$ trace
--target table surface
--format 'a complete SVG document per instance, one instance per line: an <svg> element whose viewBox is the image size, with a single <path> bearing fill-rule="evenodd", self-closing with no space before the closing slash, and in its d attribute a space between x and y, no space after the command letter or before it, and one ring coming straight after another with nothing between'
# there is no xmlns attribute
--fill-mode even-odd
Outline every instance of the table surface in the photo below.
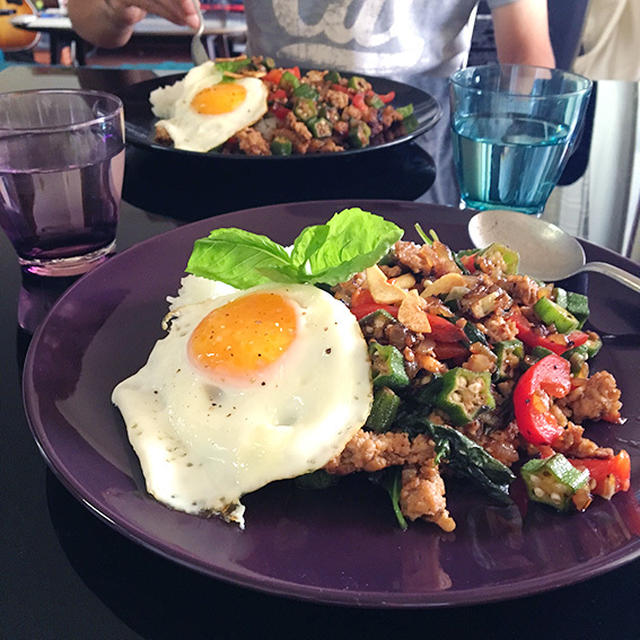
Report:
<svg viewBox="0 0 640 640"><path fill-rule="evenodd" d="M298 638L351 637L389 638L390 634L444 633L453 638L468 634L481 638L638 638L640 585L637 578L640 560L585 582L543 594L500 603L451 609L400 611L363 610L306 603L254 592L199 575L129 541L96 518L67 492L45 465L30 434L24 414L20 392L21 370L30 335L18 326L19 301L38 290L41 281L23 280L10 243L0 234L0 316L2 371L0 400L2 515L0 636L10 638L161 638L294 637ZM588 149L579 149L543 215L573 232L638 259L636 214L639 178L635 150L638 98L637 85L611 82L599 84L592 125L583 139ZM285 180L282 188L231 189L225 175L224 187L216 190L214 179L206 195L189 193L190 166L173 175L169 188L162 177L148 182L150 159L139 150L128 149L124 194L117 240L119 250L196 218L257 205L318 197L310 182L297 191ZM442 121L416 145L401 147L387 157L388 180L367 180L354 172L347 181L326 176L322 186L326 197L383 197L455 205L459 199L451 166L446 109ZM89 87L117 92L126 85L149 78L148 71L15 67L0 72L0 91L41 87ZM447 81L435 78L429 89L445 106ZM56 296L49 281L43 298L48 305ZM166 171L154 161L152 171ZM604 134L608 145L598 148ZM176 198L176 185L184 186Z"/></svg>

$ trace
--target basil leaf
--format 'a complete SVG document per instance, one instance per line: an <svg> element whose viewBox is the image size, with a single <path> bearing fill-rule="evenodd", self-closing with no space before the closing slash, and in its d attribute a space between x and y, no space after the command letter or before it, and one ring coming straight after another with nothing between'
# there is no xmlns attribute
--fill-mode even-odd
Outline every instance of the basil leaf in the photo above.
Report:
<svg viewBox="0 0 640 640"><path fill-rule="evenodd" d="M407 531L408 525L400 507L400 497L402 486L402 471L400 467L390 467L380 471L374 472L369 475L369 479L375 484L379 485L386 490L389 496L396 519L400 527L403 531Z"/></svg>
<svg viewBox="0 0 640 640"><path fill-rule="evenodd" d="M260 284L273 281L276 273L279 282L296 282L295 270L291 263L291 259L285 248L266 237L235 228L224 228L212 231L208 237L196 240L193 251L186 267L186 271L195 275L221 281L240 289L244 289Z"/></svg>
<svg viewBox="0 0 640 640"><path fill-rule="evenodd" d="M485 449L457 430L451 427L423 421L424 425L436 443L437 453L447 461L449 467L460 475L467 477L482 487L488 494L500 500L505 500L509 499L508 486L516 478L509 468L488 453Z"/></svg>
<svg viewBox="0 0 640 640"><path fill-rule="evenodd" d="M329 231L324 243L313 253L309 255L305 270L306 276L305 281L311 283L323 283L334 285L347 280L356 273L378 262L388 251L393 244L403 236L403 230L393 223L385 220L381 217L364 211L357 207L344 210L334 215L326 225Z"/></svg>
<svg viewBox="0 0 640 640"><path fill-rule="evenodd" d="M247 58L239 58L235 60L216 61L215 66L217 71L223 72L227 71L232 72L237 72L247 66L251 65L251 59Z"/></svg>
<svg viewBox="0 0 640 640"><path fill-rule="evenodd" d="M330 230L327 224L323 225L317 225L305 227L295 240L291 257L293 263L299 267L303 274L309 267L308 262L310 258L322 245L326 240Z"/></svg>
<svg viewBox="0 0 640 640"><path fill-rule="evenodd" d="M235 228L213 230L207 238L197 240L185 271L195 275L218 280L242 289L269 282L322 284L333 285L347 280L356 273L378 262L403 234L402 229L378 216L354 207L335 214L326 225L316 225L305 228L295 241L291 256L282 246L266 237Z"/></svg>

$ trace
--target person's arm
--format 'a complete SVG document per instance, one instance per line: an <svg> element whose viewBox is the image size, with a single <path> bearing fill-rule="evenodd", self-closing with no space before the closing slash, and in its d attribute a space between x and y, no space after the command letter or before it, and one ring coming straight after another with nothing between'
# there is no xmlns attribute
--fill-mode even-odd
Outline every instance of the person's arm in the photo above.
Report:
<svg viewBox="0 0 640 640"><path fill-rule="evenodd" d="M555 60L549 35L547 0L519 0L512 3L496 7L492 10L492 14L497 51L499 61L504 64L527 64L548 67L555 67Z"/></svg>
<svg viewBox="0 0 640 640"><path fill-rule="evenodd" d="M130 38L135 24L144 18L148 12L161 16L177 24L196 28L198 24L197 15L192 0L68 0L67 9L75 31L84 39L100 47L111 48L123 46Z"/></svg>

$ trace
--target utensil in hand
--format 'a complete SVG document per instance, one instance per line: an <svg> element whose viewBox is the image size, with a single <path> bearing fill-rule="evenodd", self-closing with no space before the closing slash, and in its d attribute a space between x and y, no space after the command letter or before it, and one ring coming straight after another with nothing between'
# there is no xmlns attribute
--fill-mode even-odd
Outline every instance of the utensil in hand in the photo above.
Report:
<svg viewBox="0 0 640 640"><path fill-rule="evenodd" d="M462 69L450 77L451 130L455 165L462 200L472 209L512 209L532 214L541 212L573 149L582 127L592 83L589 79L566 71L523 65L507 65L493 64Z"/></svg>
<svg viewBox="0 0 640 640"><path fill-rule="evenodd" d="M114 247L125 160L123 107L120 99L113 95L99 91L47 89L43 90L0 93L0 224L17 252L19 263L29 273L51 276L71 276L83 273L104 260Z"/></svg>
<svg viewBox="0 0 640 640"><path fill-rule="evenodd" d="M584 250L576 239L555 225L535 217L509 210L487 210L474 215L469 222L468 231L474 246L483 248L496 241L518 251L520 258L519 267L521 272L543 281L552 282L563 279L583 271L598 272L614 279L640 294L640 278L613 265L602 262L586 262Z"/></svg>
<svg viewBox="0 0 640 640"><path fill-rule="evenodd" d="M203 17L199 0L191 0L198 16L199 24L198 28L192 38L191 43L191 58L196 66L204 63L210 60L210 58L201 40L204 29Z"/></svg>

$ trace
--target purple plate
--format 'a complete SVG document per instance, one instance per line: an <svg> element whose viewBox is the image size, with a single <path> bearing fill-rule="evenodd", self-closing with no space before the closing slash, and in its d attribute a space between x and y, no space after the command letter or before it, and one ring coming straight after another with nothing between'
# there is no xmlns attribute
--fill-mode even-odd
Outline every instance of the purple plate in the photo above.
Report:
<svg viewBox="0 0 640 640"><path fill-rule="evenodd" d="M608 502L598 498L585 514L561 515L540 505L530 505L524 518L516 505L499 505L462 486L448 483L449 505L459 527L449 535L426 523L416 521L405 534L398 529L386 493L363 478L344 479L337 487L319 492L300 491L289 481L276 482L246 497L246 531L213 519L204 519L169 510L146 494L137 459L127 441L123 420L109 400L113 386L143 365L154 342L163 334L159 325L166 309L165 297L175 293L194 240L216 227L234 226L269 235L287 245L304 226L323 222L335 211L354 204L389 218L408 230L405 237L414 239L413 223L435 228L442 239L458 249L471 246L466 232L467 214L443 207L395 201L326 201L281 205L243 211L193 223L138 244L79 280L59 301L35 335L27 357L24 376L24 400L31 429L49 465L70 491L100 518L131 539L175 561L217 578L276 594L329 603L383 607L430 607L486 602L539 592L581 580L614 568L640 555L640 508L636 499L640 489L640 385L636 352L623 344L606 344L596 361L597 367L612 371L623 390L625 425L594 424L589 431L599 444L627 449L632 458L632 489ZM614 283L593 277L590 289L592 316L606 327L635 332L639 297ZM637 266L611 252L585 243L589 259L608 260L638 274Z"/></svg>

